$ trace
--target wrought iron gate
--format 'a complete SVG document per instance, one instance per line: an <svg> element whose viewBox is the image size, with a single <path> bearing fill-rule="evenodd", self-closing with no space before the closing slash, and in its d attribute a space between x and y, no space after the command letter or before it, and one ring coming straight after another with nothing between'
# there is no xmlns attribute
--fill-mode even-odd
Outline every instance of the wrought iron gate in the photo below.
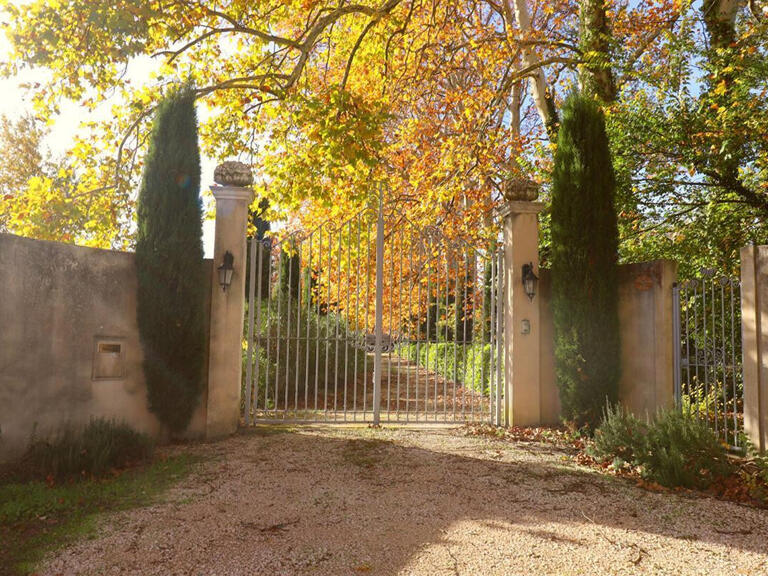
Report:
<svg viewBox="0 0 768 576"><path fill-rule="evenodd" d="M739 447L743 426L743 397L741 316L739 279L730 277L716 277L713 270L703 270L698 278L685 281L673 287L674 311L674 324L675 400L680 408L705 420L722 441L732 447Z"/></svg>
<svg viewBox="0 0 768 576"><path fill-rule="evenodd" d="M242 411L244 424L260 421L331 422L452 422L471 421L502 422L504 396L502 340L504 311L503 258L494 245L479 250L460 239L448 238L438 226L423 228L411 223L397 208L367 208L341 224L326 223L304 236L291 236L277 243L250 239L244 381Z"/></svg>

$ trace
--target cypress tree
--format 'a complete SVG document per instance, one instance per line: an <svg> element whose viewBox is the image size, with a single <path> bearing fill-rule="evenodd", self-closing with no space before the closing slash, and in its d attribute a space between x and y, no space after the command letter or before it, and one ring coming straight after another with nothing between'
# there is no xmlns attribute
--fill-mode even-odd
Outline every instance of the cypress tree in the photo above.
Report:
<svg viewBox="0 0 768 576"><path fill-rule="evenodd" d="M256 274L258 281L255 287L254 293L257 298L268 299L270 287L269 285L270 277L270 240L266 237L271 228L270 222L267 218L267 212L269 208L269 204L266 199L262 199L259 203L257 209L250 213L251 224L255 230L255 239L261 242L260 255L257 251L255 262L257 267ZM245 294L250 294L250 270L248 270L246 276L246 283ZM250 267L250 252L252 245L249 241L247 248L247 266ZM260 262L262 268L258 268Z"/></svg>
<svg viewBox="0 0 768 576"><path fill-rule="evenodd" d="M287 248L291 251L283 251L280 258L279 281L279 288L281 295L286 297L290 296L297 303L300 292L301 272L301 259L298 251L298 247L292 240Z"/></svg>
<svg viewBox="0 0 768 576"><path fill-rule="evenodd" d="M552 194L551 228L552 240L552 302L554 315L556 374L564 418L578 426L598 424L605 401L617 401L620 361L617 279L618 228L614 202L616 186L603 113L595 101L578 94L572 94L564 105L554 162Z"/></svg>
<svg viewBox="0 0 768 576"><path fill-rule="evenodd" d="M144 356L144 372L148 390L149 408L174 435L186 428L199 401L202 384L205 344L204 309L206 283L203 275L202 216L200 193L200 161L194 93L188 85L176 90L161 102L156 112L138 200L138 224L136 254L138 282L138 323Z"/></svg>

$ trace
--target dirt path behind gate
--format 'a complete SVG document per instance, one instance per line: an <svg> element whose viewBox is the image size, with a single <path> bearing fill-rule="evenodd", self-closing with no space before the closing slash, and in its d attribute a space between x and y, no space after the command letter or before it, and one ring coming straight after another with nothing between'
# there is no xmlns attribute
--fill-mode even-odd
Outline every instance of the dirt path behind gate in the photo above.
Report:
<svg viewBox="0 0 768 576"><path fill-rule="evenodd" d="M573 465L551 446L507 443L486 438L467 437L462 430L373 430L365 428L309 428L298 430L258 429L222 442L189 448L207 457L197 472L171 493L166 503L115 515L106 521L100 536L61 553L46 565L44 574L337 575L494 575L659 574L768 575L768 513L716 500L652 493Z"/></svg>
<svg viewBox="0 0 768 576"><path fill-rule="evenodd" d="M488 395L464 386L458 379L446 378L431 369L427 369L410 360L394 355L385 354L382 358L381 405L380 417L382 422L415 423L489 423L494 403ZM358 373L356 380L352 373L342 377L336 385L318 385L316 390L313 383L294 387L278 404L278 411L261 409L256 411L256 420L284 420L291 423L299 421L358 422L371 422L373 417L373 354L369 354L368 371Z"/></svg>

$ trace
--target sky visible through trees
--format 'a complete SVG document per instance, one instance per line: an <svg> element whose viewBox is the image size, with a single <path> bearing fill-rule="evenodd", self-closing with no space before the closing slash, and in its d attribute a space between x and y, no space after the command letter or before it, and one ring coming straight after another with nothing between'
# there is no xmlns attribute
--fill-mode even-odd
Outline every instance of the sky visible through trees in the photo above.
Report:
<svg viewBox="0 0 768 576"><path fill-rule="evenodd" d="M0 93L4 95L0 100L0 115L11 121L16 121L33 112L32 102L26 90L19 85L26 83L40 82L45 77L45 72L28 70L9 78L0 78ZM64 154L70 145L72 133L76 132L82 119L78 111L80 107L73 101L63 106L61 113L57 115L50 129L50 133L44 140L46 146L54 156ZM135 58L130 67L132 77L137 79L148 76L155 67L149 57ZM204 188L213 182L213 171L217 162L213 158L202 157L202 182ZM205 220L203 241L206 257L210 257L213 252L213 221ZM6 36L0 36L0 60L7 60L11 48ZM99 116L107 118L106 110ZM211 204L207 200L206 207Z"/></svg>

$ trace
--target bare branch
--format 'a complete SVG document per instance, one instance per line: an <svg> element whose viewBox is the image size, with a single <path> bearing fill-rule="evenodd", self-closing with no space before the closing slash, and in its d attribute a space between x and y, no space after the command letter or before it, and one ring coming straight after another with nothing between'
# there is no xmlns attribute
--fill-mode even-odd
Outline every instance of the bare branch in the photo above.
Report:
<svg viewBox="0 0 768 576"><path fill-rule="evenodd" d="M362 14L378 20L389 14L403 0L387 0L380 8L376 8L358 4L342 5L324 16L318 19L307 33L299 48L300 56L284 88L287 92L295 83L301 74L318 37L326 28L346 15L357 14Z"/></svg>
<svg viewBox="0 0 768 576"><path fill-rule="evenodd" d="M267 43L273 43L284 46L288 46L297 49L301 49L301 43L292 39L278 36L259 30L245 26L232 17L227 14L211 8L201 5L201 7L210 15L215 16L228 22L232 25L232 29L237 32L254 36Z"/></svg>

